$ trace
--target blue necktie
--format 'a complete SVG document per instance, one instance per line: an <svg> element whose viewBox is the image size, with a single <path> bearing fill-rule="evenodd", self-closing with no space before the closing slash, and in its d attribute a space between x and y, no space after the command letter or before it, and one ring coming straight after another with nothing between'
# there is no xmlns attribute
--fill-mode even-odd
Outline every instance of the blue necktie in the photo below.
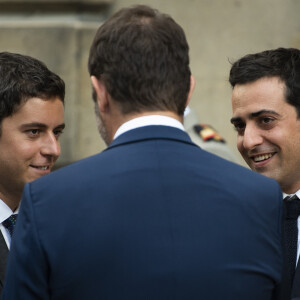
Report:
<svg viewBox="0 0 300 300"><path fill-rule="evenodd" d="M4 221L2 223L7 229L8 230L11 237L12 237L14 229L16 224L17 214L14 214L12 215Z"/></svg>
<svg viewBox="0 0 300 300"><path fill-rule="evenodd" d="M300 201L296 195L290 197L286 197L284 200L285 211L284 230L284 255L286 260L284 268L285 268L285 272L284 276L288 286L290 289L292 288L296 265L297 251L298 231L297 224L297 219L300 214Z"/></svg>

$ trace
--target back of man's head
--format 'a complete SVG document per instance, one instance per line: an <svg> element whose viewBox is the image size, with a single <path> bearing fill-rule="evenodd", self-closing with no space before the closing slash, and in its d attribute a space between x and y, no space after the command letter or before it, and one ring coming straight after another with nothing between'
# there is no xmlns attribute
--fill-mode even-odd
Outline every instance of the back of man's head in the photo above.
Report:
<svg viewBox="0 0 300 300"><path fill-rule="evenodd" d="M91 47L88 66L90 74L95 76L104 82L106 88L110 95L119 105L123 114L135 112L152 111L172 111L178 114L183 115L190 86L189 49L183 29L169 16L161 13L147 6L140 5L121 10L108 19L98 30Z"/></svg>
<svg viewBox="0 0 300 300"><path fill-rule="evenodd" d="M57 97L64 103L65 89L65 85L63 80L57 75L49 70L43 62L29 56L14 53L2 52L0 54L0 125L3 119L14 114L21 104L31 98L36 97L46 100Z"/></svg>
<svg viewBox="0 0 300 300"><path fill-rule="evenodd" d="M282 80L285 84L286 89L285 93L287 102L295 107L300 117L300 50L293 48L277 48L279 49L269 50L253 54L249 54L241 58L235 62L233 64L230 71L229 82L233 88L236 84L244 84L252 82L264 77L277 77Z"/></svg>

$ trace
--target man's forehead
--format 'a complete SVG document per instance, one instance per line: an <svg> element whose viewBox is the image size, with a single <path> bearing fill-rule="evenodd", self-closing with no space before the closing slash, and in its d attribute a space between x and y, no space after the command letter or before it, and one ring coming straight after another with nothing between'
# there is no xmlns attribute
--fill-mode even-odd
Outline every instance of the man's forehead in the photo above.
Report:
<svg viewBox="0 0 300 300"><path fill-rule="evenodd" d="M278 112L277 105L289 105L286 101L285 89L285 85L283 81L276 77L265 77L255 81L243 84L237 84L234 88L232 94L232 104L233 112L238 111L242 111L246 110L248 114L251 113L256 113L263 110L269 111L267 110Z"/></svg>
<svg viewBox="0 0 300 300"><path fill-rule="evenodd" d="M13 114L2 119L1 126L9 126L18 127L25 126L29 127L33 125L37 127L54 126L59 126L64 123L64 109L63 102L58 98L51 100L45 100L38 98L31 98L20 105L17 110L14 111Z"/></svg>

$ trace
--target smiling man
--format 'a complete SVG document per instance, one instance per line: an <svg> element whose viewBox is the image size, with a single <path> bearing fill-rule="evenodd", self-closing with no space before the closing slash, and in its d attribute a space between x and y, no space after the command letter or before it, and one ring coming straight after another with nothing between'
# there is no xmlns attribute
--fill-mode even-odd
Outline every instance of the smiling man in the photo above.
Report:
<svg viewBox="0 0 300 300"><path fill-rule="evenodd" d="M300 299L300 277L300 269L298 261L299 257L300 225L300 127L300 50L280 48L279 49L248 55L235 62L232 66L229 80L233 88L232 99L233 116L231 121L237 131L237 148L251 169L278 181L284 193L290 196L284 200L285 210L283 233L284 231L284 265L283 282L280 288L280 299Z"/></svg>
<svg viewBox="0 0 300 300"><path fill-rule="evenodd" d="M64 99L65 89L64 82L41 62L33 58L18 54L3 52L0 55L0 230L0 294L3 284L7 257L14 225L24 185L50 172L60 153L59 137L64 127Z"/></svg>

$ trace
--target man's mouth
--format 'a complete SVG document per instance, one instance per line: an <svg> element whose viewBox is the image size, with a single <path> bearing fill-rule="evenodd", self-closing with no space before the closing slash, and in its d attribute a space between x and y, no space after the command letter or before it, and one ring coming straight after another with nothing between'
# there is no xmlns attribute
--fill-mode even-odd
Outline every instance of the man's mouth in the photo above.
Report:
<svg viewBox="0 0 300 300"><path fill-rule="evenodd" d="M47 170L51 167L47 166L38 166L30 165L31 167L41 170Z"/></svg>
<svg viewBox="0 0 300 300"><path fill-rule="evenodd" d="M268 153L270 154L266 154L255 156L252 158L254 161L255 162L260 162L266 160L270 158L275 154L273 153Z"/></svg>

